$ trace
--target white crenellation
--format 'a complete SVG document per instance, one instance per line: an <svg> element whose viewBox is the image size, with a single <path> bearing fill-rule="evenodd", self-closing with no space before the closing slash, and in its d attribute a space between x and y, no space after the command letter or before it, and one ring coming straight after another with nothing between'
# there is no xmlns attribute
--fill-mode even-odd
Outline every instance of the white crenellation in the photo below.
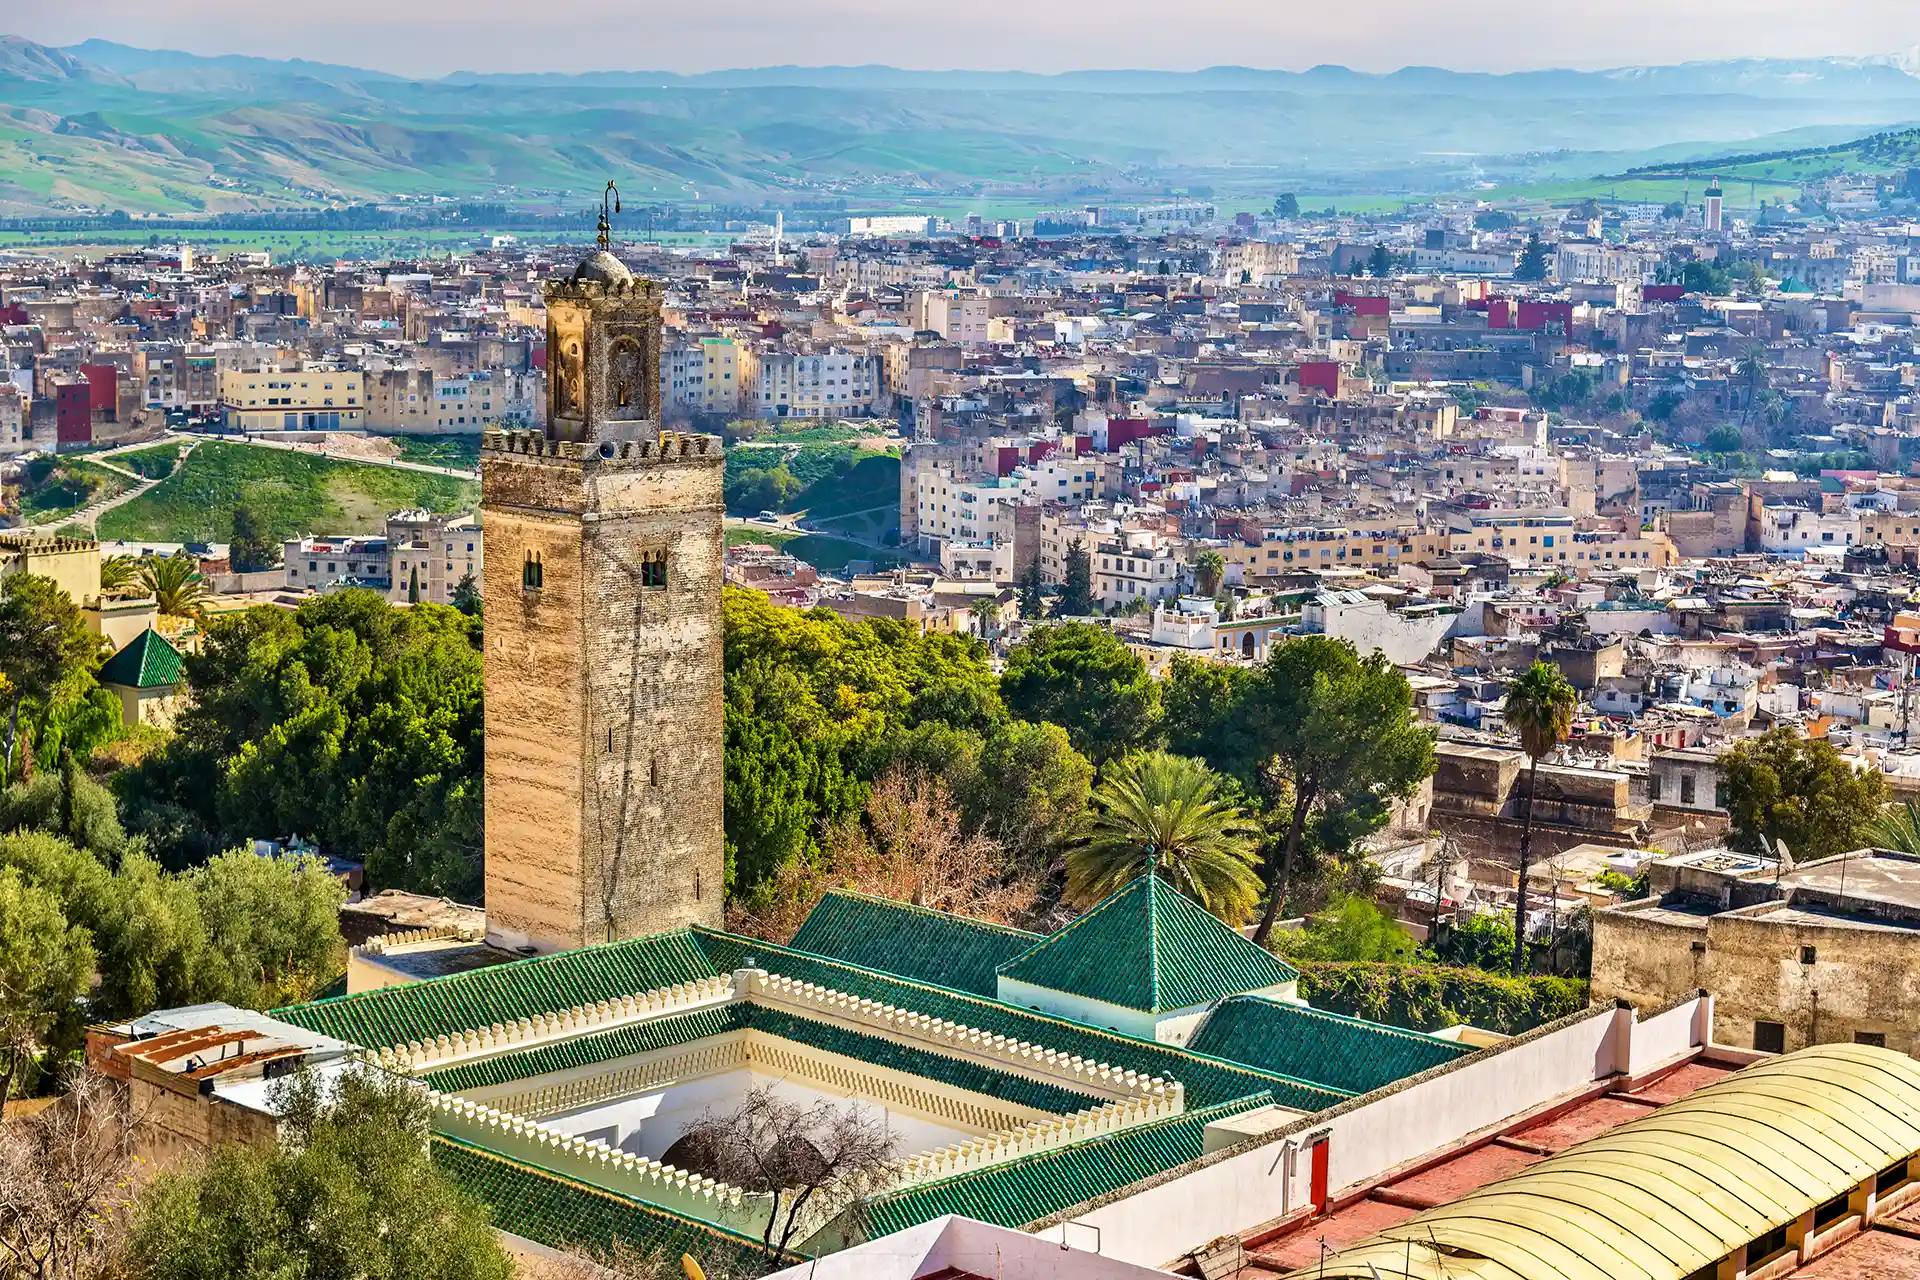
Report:
<svg viewBox="0 0 1920 1280"><path fill-rule="evenodd" d="M443 1069L459 1062L528 1049L546 1043L604 1031L655 1018L682 1014L704 1007L729 1003L737 997L732 976L723 975L586 1005L534 1015L516 1021L441 1035L427 1042L413 1041L384 1047L369 1056L381 1066L397 1072L412 1074Z"/></svg>
<svg viewBox="0 0 1920 1280"><path fill-rule="evenodd" d="M476 935L470 930L454 925L441 925L377 935L350 949L350 955L375 956L407 946L443 941L476 941Z"/></svg>

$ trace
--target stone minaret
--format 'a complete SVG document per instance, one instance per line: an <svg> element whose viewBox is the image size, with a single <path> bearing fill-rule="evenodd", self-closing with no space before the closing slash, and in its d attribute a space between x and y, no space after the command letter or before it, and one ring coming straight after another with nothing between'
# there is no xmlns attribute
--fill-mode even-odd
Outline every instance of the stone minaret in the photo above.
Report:
<svg viewBox="0 0 1920 1280"><path fill-rule="evenodd" d="M721 921L723 893L722 446L717 437L660 432L661 294L607 251L603 245L567 278L546 285L549 409L547 430L489 432L481 453L485 558L485 902L490 942L507 948L548 951Z"/></svg>

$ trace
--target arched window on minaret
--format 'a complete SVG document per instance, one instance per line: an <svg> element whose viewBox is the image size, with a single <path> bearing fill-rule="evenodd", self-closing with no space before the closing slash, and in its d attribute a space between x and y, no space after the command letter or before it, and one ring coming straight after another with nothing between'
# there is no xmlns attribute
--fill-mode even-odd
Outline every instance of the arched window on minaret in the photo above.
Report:
<svg viewBox="0 0 1920 1280"><path fill-rule="evenodd" d="M543 588L543 566L539 552L529 550L523 568L523 590L537 590Z"/></svg>

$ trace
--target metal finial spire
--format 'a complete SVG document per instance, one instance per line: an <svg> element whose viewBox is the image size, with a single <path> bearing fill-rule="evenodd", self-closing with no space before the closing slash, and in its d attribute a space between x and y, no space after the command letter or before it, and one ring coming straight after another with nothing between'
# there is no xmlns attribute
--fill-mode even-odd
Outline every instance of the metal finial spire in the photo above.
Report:
<svg viewBox="0 0 1920 1280"><path fill-rule="evenodd" d="M601 249L610 248L610 214L620 212L621 208L617 187L613 181L609 179L603 192L602 206L598 223L596 242Z"/></svg>

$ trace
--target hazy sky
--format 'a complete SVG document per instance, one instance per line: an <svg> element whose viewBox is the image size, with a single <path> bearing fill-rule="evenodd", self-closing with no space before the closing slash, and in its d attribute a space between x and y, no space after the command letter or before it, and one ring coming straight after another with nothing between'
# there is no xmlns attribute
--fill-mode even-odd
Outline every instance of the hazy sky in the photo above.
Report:
<svg viewBox="0 0 1920 1280"><path fill-rule="evenodd" d="M1920 7L1911 0L1608 0L1579 6L1559 0L985 0L943 4L903 0L408 0L0 0L0 30L55 45L97 36L139 46L315 59L418 75L452 71L698 70L780 64L887 63L903 67L1054 70L1099 67L1195 68L1228 63L1294 70L1326 62L1379 71L1416 63L1479 70L1617 66L1739 56L1867 55L1893 52L1920 43Z"/></svg>

